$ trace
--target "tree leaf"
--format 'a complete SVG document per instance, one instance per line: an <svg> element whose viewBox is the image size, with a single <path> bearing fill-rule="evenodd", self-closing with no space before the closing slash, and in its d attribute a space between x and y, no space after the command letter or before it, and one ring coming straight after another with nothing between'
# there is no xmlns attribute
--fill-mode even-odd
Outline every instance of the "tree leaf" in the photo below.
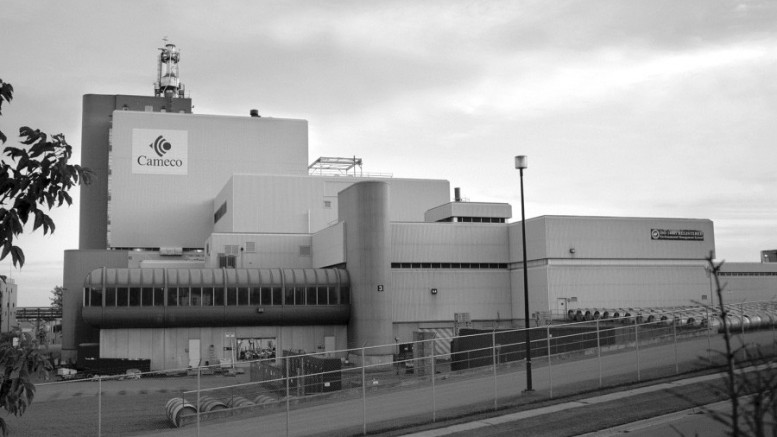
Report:
<svg viewBox="0 0 777 437"><path fill-rule="evenodd" d="M34 212L35 216L34 224L33 227L33 231L37 230L42 224L43 226L43 215L44 215L42 211L36 209ZM45 231L44 229L44 233L45 235Z"/></svg>
<svg viewBox="0 0 777 437"><path fill-rule="evenodd" d="M17 246L13 246L11 250L12 261L13 261L14 266L16 266L18 261L18 267L21 268L24 264L25 260L25 256L22 249L21 248Z"/></svg>

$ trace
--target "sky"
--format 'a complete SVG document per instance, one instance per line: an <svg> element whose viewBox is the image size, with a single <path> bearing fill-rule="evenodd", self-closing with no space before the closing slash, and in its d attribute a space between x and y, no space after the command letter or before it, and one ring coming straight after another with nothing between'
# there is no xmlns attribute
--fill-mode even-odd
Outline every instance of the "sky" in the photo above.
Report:
<svg viewBox="0 0 777 437"><path fill-rule="evenodd" d="M253 107L266 116L309 120L309 162L321 156L361 157L365 173L391 173L394 177L444 179L460 189L465 200L512 203L514 219L520 219L520 186L513 156L528 155L524 179L526 217L568 215L701 218L714 221L717 259L732 262L759 262L760 251L777 247L777 1L657 0L513 1L211 1L0 0L3 20L0 30L0 78L14 86L14 100L3 108L0 127L14 146L21 125L65 135L80 161L81 109L83 94L153 95L158 50L167 38L181 49L180 75L198 114L247 115ZM8 258L0 263L0 272L14 278L19 288L18 306L47 306L52 288L63 283L63 250L78 248L78 192L71 207L51 212L58 227L53 235L27 233L18 240L28 259L21 271L12 267Z"/></svg>

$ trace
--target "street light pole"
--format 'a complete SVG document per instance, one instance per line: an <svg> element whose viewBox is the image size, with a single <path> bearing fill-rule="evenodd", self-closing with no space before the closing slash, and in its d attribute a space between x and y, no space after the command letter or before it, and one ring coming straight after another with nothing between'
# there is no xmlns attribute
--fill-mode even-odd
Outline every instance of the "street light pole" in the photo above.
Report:
<svg viewBox="0 0 777 437"><path fill-rule="evenodd" d="M528 278L527 261L525 215L523 181L523 170L527 168L527 157L524 155L515 156L515 168L519 169L520 177L521 205L522 248L523 266L524 309L525 323L526 364L526 391L533 391L532 385L531 360L531 340L529 328L530 328L529 305Z"/></svg>

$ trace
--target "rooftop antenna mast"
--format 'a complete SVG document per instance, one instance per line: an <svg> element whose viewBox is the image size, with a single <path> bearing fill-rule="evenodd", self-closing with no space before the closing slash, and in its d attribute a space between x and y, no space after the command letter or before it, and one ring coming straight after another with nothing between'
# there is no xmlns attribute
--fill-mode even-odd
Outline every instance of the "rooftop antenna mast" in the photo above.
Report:
<svg viewBox="0 0 777 437"><path fill-rule="evenodd" d="M158 78L154 85L155 89L155 96L159 97L163 96L169 99L176 97L183 98L185 89L184 84L180 82L179 71L178 64L180 60L180 50L173 44L168 42L167 37L164 37L165 47L159 48L160 52L158 59Z"/></svg>

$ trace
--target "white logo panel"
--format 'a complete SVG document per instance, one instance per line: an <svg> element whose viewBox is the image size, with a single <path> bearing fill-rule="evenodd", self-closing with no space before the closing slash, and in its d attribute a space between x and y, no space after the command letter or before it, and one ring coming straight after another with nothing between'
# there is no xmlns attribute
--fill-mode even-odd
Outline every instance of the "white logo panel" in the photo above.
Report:
<svg viewBox="0 0 777 437"><path fill-rule="evenodd" d="M188 131L180 130L150 129L132 129L132 174L151 174L188 175Z"/></svg>

